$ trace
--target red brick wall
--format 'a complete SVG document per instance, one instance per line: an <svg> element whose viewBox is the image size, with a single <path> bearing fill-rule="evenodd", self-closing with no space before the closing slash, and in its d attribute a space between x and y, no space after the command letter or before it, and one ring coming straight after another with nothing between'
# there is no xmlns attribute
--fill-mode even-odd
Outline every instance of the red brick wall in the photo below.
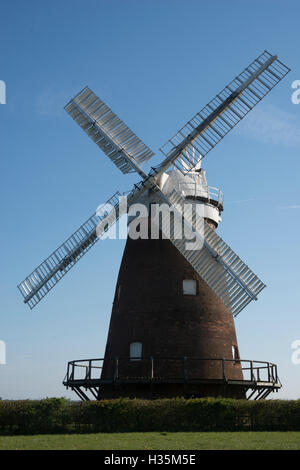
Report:
<svg viewBox="0 0 300 470"><path fill-rule="evenodd" d="M115 367L114 357L129 356L130 342L141 342L143 346L142 356L148 359L141 362L119 361L119 374L133 377L149 373L150 367L149 357L183 358L184 356L203 358L225 358L232 359L232 345L238 346L232 313L214 294L169 240L135 240L128 239L123 256L116 288L107 342L102 378L111 378ZM192 362L188 360L187 372L190 378L222 379L222 363L214 361L198 361ZM163 376L170 377L183 374L183 360L155 364L155 371ZM182 284L183 279L195 279L197 283L197 296L183 295ZM227 363L227 379L242 379L240 364Z"/></svg>

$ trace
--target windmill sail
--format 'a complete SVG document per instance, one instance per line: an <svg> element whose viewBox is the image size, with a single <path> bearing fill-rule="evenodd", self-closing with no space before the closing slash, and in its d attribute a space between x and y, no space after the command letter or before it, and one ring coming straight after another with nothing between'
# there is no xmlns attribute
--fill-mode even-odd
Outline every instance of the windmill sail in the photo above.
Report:
<svg viewBox="0 0 300 470"><path fill-rule="evenodd" d="M89 250L101 237L101 234L109 229L119 218L121 214L119 208L121 194L117 192L102 206L110 208L108 213L103 212L102 215L97 212L88 219L63 243L28 276L17 286L24 298L24 302L28 304L31 309L36 306L39 302L65 275ZM147 187L143 181L134 186L133 190L127 195L127 203L132 204L142 193Z"/></svg>
<svg viewBox="0 0 300 470"><path fill-rule="evenodd" d="M81 258L96 242L99 238L97 237L96 228L101 220L101 216L94 214L85 222L59 247L47 258L28 276L17 286L24 298L24 302L28 304L31 309L44 297ZM117 207L119 192L116 192L106 203Z"/></svg>
<svg viewBox="0 0 300 470"><path fill-rule="evenodd" d="M279 83L290 70L276 56L272 56L269 52L264 51L230 83L218 94L165 144L160 149L169 161L173 162L178 169L184 173L193 169L202 158L219 143L228 132L257 104Z"/></svg>
<svg viewBox="0 0 300 470"><path fill-rule="evenodd" d="M143 176L145 176L139 168L154 155L154 152L146 146L120 118L98 97L87 86L65 106L67 112L88 135L103 151L124 174L136 171Z"/></svg>
<svg viewBox="0 0 300 470"><path fill-rule="evenodd" d="M185 200L174 190L167 196L160 191L157 191L158 196L171 207L176 209L179 217L184 216L184 223L189 225L200 243L201 249L190 250L185 247L188 241L185 236L181 237L176 232L176 223L174 232L167 230L168 237L174 245L215 293L232 312L235 316L253 300L257 300L257 295L262 291L265 285L250 269L239 257L204 220L201 226L201 232L197 231L196 221L191 209L187 210L184 206ZM181 229L179 224L177 224L177 229Z"/></svg>

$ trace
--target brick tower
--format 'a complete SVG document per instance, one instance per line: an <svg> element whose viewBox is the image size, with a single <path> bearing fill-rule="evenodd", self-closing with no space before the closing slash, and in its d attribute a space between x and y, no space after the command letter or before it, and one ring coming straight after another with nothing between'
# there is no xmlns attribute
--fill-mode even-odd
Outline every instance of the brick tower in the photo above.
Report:
<svg viewBox="0 0 300 470"><path fill-rule="evenodd" d="M103 384L99 392L101 397L130 396L173 396L182 395L243 397L242 388L219 385L218 381L223 379L225 366L227 380L243 380L236 335L232 312L222 302L169 240L162 238L161 233L159 239L132 239L129 234L123 256L116 287L101 379L110 381L116 372L116 363L118 376L122 384L117 387ZM207 185L205 172L199 168L185 176L175 169L169 174L164 174L159 184L167 193L175 188L187 202L199 205L206 221L216 230L221 219L220 215L223 209L223 198L221 192ZM155 195L148 191L140 201L149 209L155 201ZM148 380L150 373L155 379L149 388Z"/></svg>

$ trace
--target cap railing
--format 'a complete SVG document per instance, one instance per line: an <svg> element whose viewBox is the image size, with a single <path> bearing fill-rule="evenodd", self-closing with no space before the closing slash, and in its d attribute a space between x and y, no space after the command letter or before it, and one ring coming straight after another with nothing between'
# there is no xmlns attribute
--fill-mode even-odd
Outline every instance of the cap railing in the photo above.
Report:
<svg viewBox="0 0 300 470"><path fill-rule="evenodd" d="M201 197L206 199L210 202L213 201L217 203L222 206L224 205L224 195L222 191L218 188L210 186L203 186L195 182L191 181L191 182L179 182L179 188L185 197L186 196Z"/></svg>

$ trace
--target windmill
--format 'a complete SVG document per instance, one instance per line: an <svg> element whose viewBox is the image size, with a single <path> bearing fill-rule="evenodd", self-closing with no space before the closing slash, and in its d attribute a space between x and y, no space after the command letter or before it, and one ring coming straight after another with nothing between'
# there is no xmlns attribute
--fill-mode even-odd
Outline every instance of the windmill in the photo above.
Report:
<svg viewBox="0 0 300 470"><path fill-rule="evenodd" d="M238 315L266 286L216 232L223 209L223 195L219 189L208 186L205 173L201 166L202 160L247 113L255 107L290 70L276 56L264 51L185 125L160 149L164 157L161 163L146 173L141 168L154 154L90 88L86 87L65 106L66 111L120 170L124 174L135 172L142 178L126 195L128 212L135 204L143 203L151 215L135 217L135 227L140 226L146 221L156 228L156 237L141 238L128 236L117 282L104 358L70 361L64 383L85 400L89 399L89 391L94 398L125 396L155 397L160 396L225 396L260 399L281 387L276 365L269 362L240 359L233 317ZM17 286L31 310L119 219L123 213L121 193L116 192L101 210L92 215L57 249ZM160 204L169 209L171 224L152 214L151 208ZM187 233L192 234L196 243L191 249Z"/></svg>

